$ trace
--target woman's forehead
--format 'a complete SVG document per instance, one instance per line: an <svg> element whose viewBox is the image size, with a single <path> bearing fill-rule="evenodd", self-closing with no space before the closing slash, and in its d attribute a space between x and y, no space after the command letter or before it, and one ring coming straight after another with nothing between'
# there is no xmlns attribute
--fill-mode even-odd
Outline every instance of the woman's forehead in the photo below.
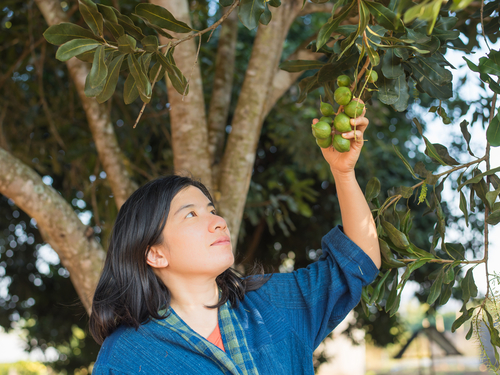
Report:
<svg viewBox="0 0 500 375"><path fill-rule="evenodd" d="M202 191L198 188L194 186L189 186L183 189L177 193L172 201L172 208L175 206L181 206L187 204L201 204L205 205L211 202Z"/></svg>

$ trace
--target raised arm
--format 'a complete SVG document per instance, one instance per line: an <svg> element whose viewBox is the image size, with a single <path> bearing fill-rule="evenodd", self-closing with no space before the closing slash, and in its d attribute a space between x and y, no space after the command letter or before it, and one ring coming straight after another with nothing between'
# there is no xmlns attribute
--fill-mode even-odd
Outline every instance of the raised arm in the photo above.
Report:
<svg viewBox="0 0 500 375"><path fill-rule="evenodd" d="M344 138L351 139L351 147L349 152L340 153L331 146L326 149L321 149L325 159L329 164L335 180L338 197L341 213L344 233L367 254L379 269L381 265L381 259L376 226L372 216L371 212L359 185L356 180L354 168L360 154L363 144L363 134L369 122L364 114L356 119L351 119L351 125L356 125L356 142L354 139L354 131L347 133L343 133ZM316 118L313 122L317 122Z"/></svg>

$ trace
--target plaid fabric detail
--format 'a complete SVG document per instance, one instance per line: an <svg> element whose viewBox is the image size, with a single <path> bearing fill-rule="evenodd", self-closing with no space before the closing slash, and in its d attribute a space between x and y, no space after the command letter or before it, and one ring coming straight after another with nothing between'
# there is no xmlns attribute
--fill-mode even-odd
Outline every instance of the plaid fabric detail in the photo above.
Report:
<svg viewBox="0 0 500 375"><path fill-rule="evenodd" d="M233 310L229 305L229 300L224 305L219 308L219 313L222 324L222 331L226 341L226 345L229 349L231 357L241 370L244 375L258 375L258 372L251 354L248 348L248 345L242 328Z"/></svg>
<svg viewBox="0 0 500 375"><path fill-rule="evenodd" d="M193 330L169 307L168 311L169 313L168 317L162 320L154 320L159 324L168 328L176 332L198 351L212 359L218 363L224 373L228 372L235 375L259 375L249 349L242 329L232 308L230 308L230 303L228 300L224 305L219 308L219 312L221 333L226 348L229 349L229 353L223 351L215 345L211 343ZM165 310L159 312L163 314Z"/></svg>

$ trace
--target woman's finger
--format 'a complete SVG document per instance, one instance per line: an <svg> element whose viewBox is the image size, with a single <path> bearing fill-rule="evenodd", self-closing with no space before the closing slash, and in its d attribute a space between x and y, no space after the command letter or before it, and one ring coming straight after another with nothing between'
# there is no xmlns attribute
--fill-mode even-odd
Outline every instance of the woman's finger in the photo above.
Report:
<svg viewBox="0 0 500 375"><path fill-rule="evenodd" d="M312 121L312 124L315 124L320 121L316 118L315 117Z"/></svg>
<svg viewBox="0 0 500 375"><path fill-rule="evenodd" d="M352 126L356 126L356 129L361 131L364 132L369 123L369 121L366 117L362 116L350 120L350 125Z"/></svg>
<svg viewBox="0 0 500 375"><path fill-rule="evenodd" d="M363 142L363 132L357 129L355 133L354 131L342 133L342 137L346 139L356 139L357 142ZM355 134L356 132L356 136L355 138Z"/></svg>

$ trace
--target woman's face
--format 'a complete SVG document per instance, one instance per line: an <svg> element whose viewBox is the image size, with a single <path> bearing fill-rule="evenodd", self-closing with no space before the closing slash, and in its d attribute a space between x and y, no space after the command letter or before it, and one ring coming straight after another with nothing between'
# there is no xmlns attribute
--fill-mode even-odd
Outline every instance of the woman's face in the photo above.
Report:
<svg viewBox="0 0 500 375"><path fill-rule="evenodd" d="M162 247L169 266L164 270L172 275L185 276L194 275L216 277L230 267L234 262L229 230L224 219L216 214L214 206L201 190L193 186L189 186L178 193L171 203L167 221L163 233L164 242Z"/></svg>

